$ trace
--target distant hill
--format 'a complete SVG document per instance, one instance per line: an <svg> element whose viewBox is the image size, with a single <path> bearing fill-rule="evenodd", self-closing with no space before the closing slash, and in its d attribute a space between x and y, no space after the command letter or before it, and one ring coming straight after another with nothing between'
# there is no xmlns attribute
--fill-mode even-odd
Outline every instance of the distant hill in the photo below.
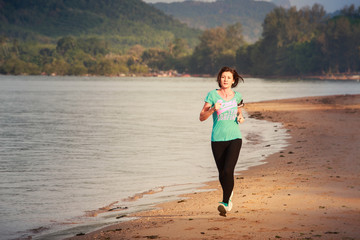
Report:
<svg viewBox="0 0 360 240"><path fill-rule="evenodd" d="M192 46L196 45L200 31L190 28L150 5L140 0L0 0L0 35L14 38L47 42L68 35L85 37L88 36L96 36L107 39L112 46L131 46L135 44L140 44L146 47L151 47L156 46L165 47L174 37L186 39Z"/></svg>
<svg viewBox="0 0 360 240"><path fill-rule="evenodd" d="M271 2L272 2L278 6L286 8L290 8L291 6L291 4L289 0L271 0Z"/></svg>
<svg viewBox="0 0 360 240"><path fill-rule="evenodd" d="M276 6L274 3L250 0L218 0L215 2L210 2L190 1L167 3L155 3L153 6L163 11L191 27L201 29L213 28L219 26L223 26L240 22L243 26L243 33L247 42L254 42L261 36L262 30L262 24L266 14L273 10Z"/></svg>

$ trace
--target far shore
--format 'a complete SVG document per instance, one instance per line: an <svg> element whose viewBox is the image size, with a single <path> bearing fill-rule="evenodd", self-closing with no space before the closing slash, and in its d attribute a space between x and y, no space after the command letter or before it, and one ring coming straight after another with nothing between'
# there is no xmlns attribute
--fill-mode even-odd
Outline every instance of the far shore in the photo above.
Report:
<svg viewBox="0 0 360 240"><path fill-rule="evenodd" d="M59 75L55 73L50 74L44 73L39 74L42 76L51 76L53 77L58 76L69 77L67 76L88 77L169 77L180 78L185 77L212 78L216 78L216 75L206 74L198 74L178 73L175 71L171 70L169 71L162 71L150 73L138 74L127 74L105 75L93 75L89 74L79 75ZM287 79L320 80L345 80L360 81L360 73L343 73L341 74L335 74L313 75L301 75L279 76L261 76L241 75L245 78L254 78L275 79L282 79L286 80ZM34 75L30 75L25 73L18 76L36 76ZM2 75L5 76L7 75Z"/></svg>
<svg viewBox="0 0 360 240"><path fill-rule="evenodd" d="M360 239L360 147L360 94L290 99L249 103L245 107L250 117L282 123L291 136L285 149L268 157L263 165L253 167L246 171L237 173L233 200L234 206L232 211L225 217L219 215L216 208L221 195L221 187L217 181L207 183L206 189L217 189L209 192L196 192L182 196L182 200L160 204L158 209L134 214L138 219L113 225L93 232L79 234L69 239L75 240L90 239L226 239L260 239L342 239L351 240ZM262 147L271 146L271 141Z"/></svg>

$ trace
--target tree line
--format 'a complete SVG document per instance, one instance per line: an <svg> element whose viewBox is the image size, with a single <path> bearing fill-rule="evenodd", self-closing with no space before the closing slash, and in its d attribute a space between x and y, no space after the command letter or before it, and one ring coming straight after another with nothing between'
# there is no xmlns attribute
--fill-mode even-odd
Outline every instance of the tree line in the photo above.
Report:
<svg viewBox="0 0 360 240"><path fill-rule="evenodd" d="M69 36L61 37L56 44L45 44L30 42L26 42L4 36L0 37L0 73L4 74L93 75L149 74L154 72L174 70L180 73L201 74L215 74L221 66L225 65L235 67L240 73L255 76L298 76L318 74L358 72L360 68L360 6L357 10L353 5L344 8L338 16L328 17L322 6L317 4L310 8L303 8L298 11L295 7L288 9L276 8L267 15L263 23L263 30L262 37L253 44L246 44L242 32L242 25L238 23L224 27L211 28L203 31L199 38L199 44L192 49L186 39L175 38L167 43L165 48L146 48L141 45L135 45L121 53L113 51L108 42L104 38L90 37L85 38Z"/></svg>
<svg viewBox="0 0 360 240"><path fill-rule="evenodd" d="M260 38L262 29L261 25L267 13L273 10L276 6L274 3L266 1L242 0L219 0L217 1L212 1L208 2L202 1L177 1L170 3L159 2L152 5L169 15L174 17L182 22L187 23L190 27L203 30L216 27L229 25L238 22L242 22L244 38L250 42L254 42Z"/></svg>
<svg viewBox="0 0 360 240"><path fill-rule="evenodd" d="M322 6L316 4L311 8L304 8L298 11L294 7L287 10L281 8L277 8L266 16L263 25L263 38L251 46L243 46L237 50L237 59L236 66L240 72L252 75L287 75L296 76L300 75L323 74L355 72L360 71L360 7L357 9L352 5L343 9L340 14L332 18L327 17L325 12Z"/></svg>

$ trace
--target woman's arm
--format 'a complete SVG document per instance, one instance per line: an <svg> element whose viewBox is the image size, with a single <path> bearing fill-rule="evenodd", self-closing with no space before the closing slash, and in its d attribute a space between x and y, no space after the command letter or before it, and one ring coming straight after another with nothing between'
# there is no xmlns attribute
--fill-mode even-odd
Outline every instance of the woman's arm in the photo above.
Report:
<svg viewBox="0 0 360 240"><path fill-rule="evenodd" d="M208 119L213 113L219 109L220 109L221 105L220 103L216 103L214 106L214 107L211 108L211 104L206 102L205 103L202 110L201 110L199 119L201 120L199 121L204 121Z"/></svg>
<svg viewBox="0 0 360 240"><path fill-rule="evenodd" d="M242 114L242 112L241 107L238 107L238 111L237 116L238 114L237 119L238 123L240 123L240 124L244 122L245 120Z"/></svg>

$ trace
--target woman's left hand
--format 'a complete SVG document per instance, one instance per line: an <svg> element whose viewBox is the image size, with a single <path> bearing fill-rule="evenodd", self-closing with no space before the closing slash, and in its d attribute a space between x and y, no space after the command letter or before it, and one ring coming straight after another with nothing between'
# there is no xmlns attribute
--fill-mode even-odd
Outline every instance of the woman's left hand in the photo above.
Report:
<svg viewBox="0 0 360 240"><path fill-rule="evenodd" d="M237 118L237 122L241 124L242 123L246 120L241 116L238 116Z"/></svg>

